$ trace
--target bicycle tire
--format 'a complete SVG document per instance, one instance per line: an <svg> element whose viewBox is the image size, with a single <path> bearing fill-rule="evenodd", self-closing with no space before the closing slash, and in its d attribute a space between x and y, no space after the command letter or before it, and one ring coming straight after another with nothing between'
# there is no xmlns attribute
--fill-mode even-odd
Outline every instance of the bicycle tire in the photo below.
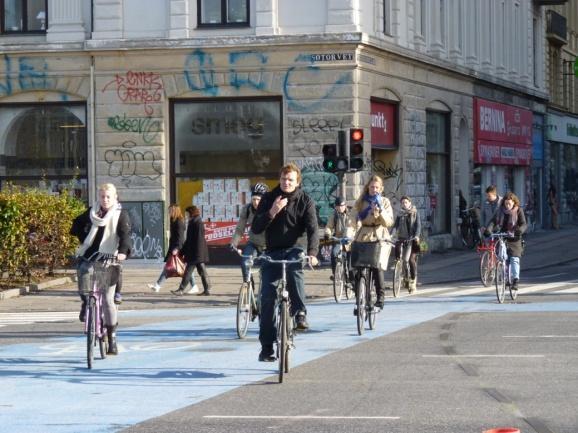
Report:
<svg viewBox="0 0 578 433"><path fill-rule="evenodd" d="M515 301L517 298L518 294L518 290L514 290L513 287L512 283L510 283L509 286L509 291L511 300ZM508 280L511 280L510 269L508 272Z"/></svg>
<svg viewBox="0 0 578 433"><path fill-rule="evenodd" d="M358 277L356 287L357 285L356 295L356 299L357 317L356 315L357 322L357 326L358 334L362 335L364 331L365 322L366 314L366 284L365 275L363 274Z"/></svg>
<svg viewBox="0 0 578 433"><path fill-rule="evenodd" d="M370 331L371 330L375 329L376 318L377 312L375 309L376 298L377 298L376 290L372 275L374 271L370 271L368 277L366 294L367 298L366 304L367 312L367 319Z"/></svg>
<svg viewBox="0 0 578 433"><path fill-rule="evenodd" d="M335 270L333 274L333 288L334 298L337 303L339 303L343 296L345 281L343 277L343 265L339 259L336 264Z"/></svg>
<svg viewBox="0 0 578 433"><path fill-rule="evenodd" d="M237 334L240 339L245 338L250 320L252 312L251 311L252 307L250 303L249 294L249 288L247 283L243 283L239 291L237 303L236 326Z"/></svg>
<svg viewBox="0 0 578 433"><path fill-rule="evenodd" d="M88 313L86 319L88 324L87 333L87 365L88 369L92 369L93 362L94 358L95 336L96 317L95 313L96 313L95 299L90 296L89 301Z"/></svg>
<svg viewBox="0 0 578 433"><path fill-rule="evenodd" d="M344 286L344 291L345 297L348 301L350 299L353 292L352 280L350 278L350 269L349 265L345 264L343 267L343 279L345 283Z"/></svg>
<svg viewBox="0 0 578 433"><path fill-rule="evenodd" d="M394 297L398 297L400 294L401 287L403 280L403 274L402 261L400 260L396 260L394 268L393 281L392 291Z"/></svg>
<svg viewBox="0 0 578 433"><path fill-rule="evenodd" d="M497 263L495 273L495 284L497 299L500 304L504 302L505 296L505 287L506 283L505 278L505 264L501 261Z"/></svg>
<svg viewBox="0 0 578 433"><path fill-rule="evenodd" d="M288 314L287 301L283 300L279 306L280 312L279 311L278 331L280 334L278 349L279 373L279 383L283 383L285 371L288 363L286 358L288 354L287 345L288 347L287 319Z"/></svg>
<svg viewBox="0 0 578 433"><path fill-rule="evenodd" d="M99 331L100 337L98 337L99 348L101 359L105 359L107 355L108 346L108 342L107 331L104 325L104 322L102 317L101 316L100 323L100 329Z"/></svg>
<svg viewBox="0 0 578 433"><path fill-rule="evenodd" d="M472 249L474 246L474 242L472 230L469 223L465 223L465 221L461 224L460 228L460 232L463 244L469 249Z"/></svg>
<svg viewBox="0 0 578 433"><path fill-rule="evenodd" d="M480 262L480 278L483 285L487 287L491 285L493 279L491 275L493 270L491 265L491 252L486 251L481 255Z"/></svg>

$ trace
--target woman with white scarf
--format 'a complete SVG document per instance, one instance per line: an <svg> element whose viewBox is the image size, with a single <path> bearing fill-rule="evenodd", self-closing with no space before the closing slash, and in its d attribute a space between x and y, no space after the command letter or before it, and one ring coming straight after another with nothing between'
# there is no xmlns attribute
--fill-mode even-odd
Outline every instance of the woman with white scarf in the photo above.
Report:
<svg viewBox="0 0 578 433"><path fill-rule="evenodd" d="M129 254L131 249L130 226L130 219L128 213L122 209L118 199L116 188L113 184L103 184L98 189L98 202L74 220L71 230L71 234L77 237L81 243L76 252L78 259L77 272L79 293L82 303L79 319L83 323L85 319L85 308L90 287L90 278L89 271L93 261L98 257L98 253L106 255L116 255L119 261L125 260ZM107 330L109 344L107 353L116 355L118 351L116 342L117 308L114 302L114 294L118 275L110 279L111 280L104 299L104 324Z"/></svg>

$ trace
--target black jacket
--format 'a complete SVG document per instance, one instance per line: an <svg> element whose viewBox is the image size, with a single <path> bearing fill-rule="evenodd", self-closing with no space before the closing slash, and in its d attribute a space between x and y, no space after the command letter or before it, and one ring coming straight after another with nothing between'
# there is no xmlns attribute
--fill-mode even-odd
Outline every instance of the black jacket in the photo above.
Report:
<svg viewBox="0 0 578 433"><path fill-rule="evenodd" d="M524 212L522 208L518 206L516 227L514 229L514 237L506 240L509 255L515 257L519 257L523 254L522 235L527 230L527 224ZM503 213L503 204L501 205L490 222L486 231L490 232L495 230L497 228L498 231L504 232L508 231L510 216Z"/></svg>
<svg viewBox="0 0 578 433"><path fill-rule="evenodd" d="M180 250L184 244L185 238L185 223L184 219L177 219L170 222L169 240L168 249L167 253L164 260L166 262L171 255L174 249Z"/></svg>
<svg viewBox="0 0 578 433"><path fill-rule="evenodd" d="M196 216L189 220L187 227L186 239L181 249L181 253L184 255L186 263L195 265L201 263L209 263L209 256L208 247L205 238L205 232L203 223L200 216Z"/></svg>
<svg viewBox="0 0 578 433"><path fill-rule="evenodd" d="M132 245L131 234L131 225L130 218L127 211L123 209L120 214L116 231L119 238L118 253L123 254L130 255ZM74 219L70 232L70 234L77 237L82 244L91 230L92 224L90 217L90 208L85 211L85 212ZM90 258L99 248L104 232L104 227L100 227L97 232L91 246L87 249L83 255L86 258Z"/></svg>
<svg viewBox="0 0 578 433"><path fill-rule="evenodd" d="M263 196L259 204L252 226L252 230L256 235L265 231L266 247L268 251L284 249L299 246L305 247L300 240L306 232L307 236L307 255L316 256L319 248L319 241L316 209L314 201L301 188L297 188L294 193L290 194L287 206L277 214L275 218L271 219L269 212L276 198L281 195L285 195L278 186Z"/></svg>

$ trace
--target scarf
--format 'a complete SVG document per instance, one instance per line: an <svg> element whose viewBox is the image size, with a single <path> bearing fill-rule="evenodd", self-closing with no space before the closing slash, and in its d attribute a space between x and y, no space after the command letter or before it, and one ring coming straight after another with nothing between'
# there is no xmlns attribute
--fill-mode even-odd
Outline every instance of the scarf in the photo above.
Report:
<svg viewBox="0 0 578 433"><path fill-rule="evenodd" d="M399 219L399 227L397 227L398 234L398 238L403 239L409 239L412 235L412 225L415 220L417 211L416 207L412 205L410 209L401 208L398 215Z"/></svg>
<svg viewBox="0 0 578 433"><path fill-rule="evenodd" d="M517 225L518 213L518 206L514 206L511 210L508 210L503 207L500 208L499 224L502 229L508 232L512 232L516 229ZM503 226L506 222L506 216L509 216L506 227Z"/></svg>
<svg viewBox="0 0 578 433"><path fill-rule="evenodd" d="M367 207L358 213L358 220L362 221L367 217L372 209L372 205L375 204L379 209L383 209L383 202L382 198L380 194L373 195L365 194L363 200L369 203Z"/></svg>
<svg viewBox="0 0 578 433"><path fill-rule="evenodd" d="M104 231L101 243L98 248L98 252L106 254L116 254L118 247L118 237L116 233L117 226L121 210L120 202L114 205L107 211L103 213L98 202L90 209L90 218L92 225L90 230L85 240L77 249L77 256L81 257L92 244L100 227L104 227Z"/></svg>

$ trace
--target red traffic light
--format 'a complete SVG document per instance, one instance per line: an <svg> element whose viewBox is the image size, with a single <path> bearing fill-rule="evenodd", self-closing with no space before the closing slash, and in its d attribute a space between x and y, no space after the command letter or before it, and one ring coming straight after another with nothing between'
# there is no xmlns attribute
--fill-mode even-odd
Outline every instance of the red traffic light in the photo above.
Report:
<svg viewBox="0 0 578 433"><path fill-rule="evenodd" d="M350 137L351 141L362 141L364 137L363 129L353 128L351 129L350 130Z"/></svg>

